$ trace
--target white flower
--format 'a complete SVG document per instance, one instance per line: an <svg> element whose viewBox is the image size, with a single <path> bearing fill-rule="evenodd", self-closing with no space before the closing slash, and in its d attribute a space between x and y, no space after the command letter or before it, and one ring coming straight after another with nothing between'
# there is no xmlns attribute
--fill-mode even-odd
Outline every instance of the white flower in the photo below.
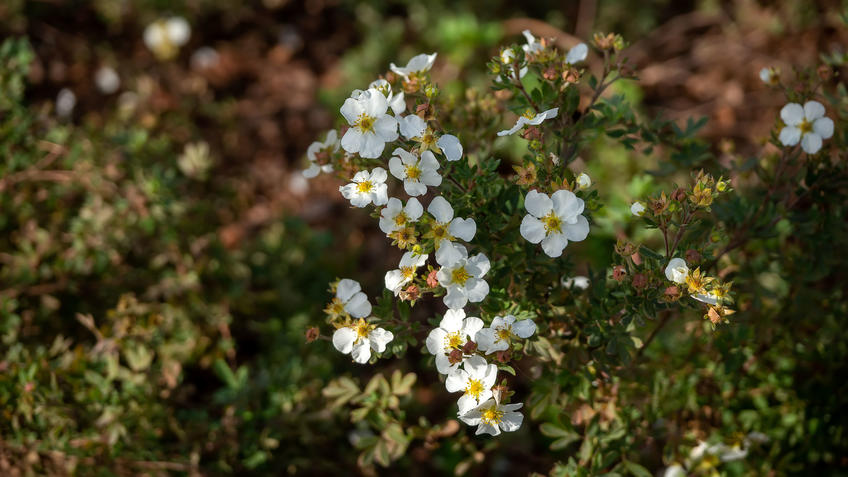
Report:
<svg viewBox="0 0 848 477"><path fill-rule="evenodd" d="M361 291L361 286L357 281L349 279L343 279L338 282L336 289L336 296L328 309L333 315L340 316L346 313L355 318L363 318L369 315L372 311L372 307L365 293Z"/></svg>
<svg viewBox="0 0 848 477"><path fill-rule="evenodd" d="M585 60L587 56L588 52L588 46L584 43L580 43L574 47L570 49L566 56L566 64L572 65Z"/></svg>
<svg viewBox="0 0 848 477"><path fill-rule="evenodd" d="M341 327L334 332L332 339L334 347L343 354L350 354L355 362L362 364L367 363L371 356L371 350L381 353L385 351L387 344L393 340L393 335L391 332L367 323L363 318L347 326Z"/></svg>
<svg viewBox="0 0 848 477"><path fill-rule="evenodd" d="M187 21L181 17L169 17L171 18L157 20L146 27L142 37L145 44L159 59L164 60L174 58L178 52L179 48L187 43L190 37L191 29Z"/></svg>
<svg viewBox="0 0 848 477"><path fill-rule="evenodd" d="M356 97L346 99L340 111L351 127L347 131L342 138L341 144L345 151L352 153L359 153L362 158L376 158L380 156L386 143L397 139L397 119L387 114L388 104L386 97L376 89L370 89L360 93Z"/></svg>
<svg viewBox="0 0 848 477"><path fill-rule="evenodd" d="M527 44L522 46L522 48L526 54L535 54L544 49L543 45L539 42L536 39L529 30L523 30L522 33L527 40Z"/></svg>
<svg viewBox="0 0 848 477"><path fill-rule="evenodd" d="M779 71L771 67L764 67L759 71L759 76L762 82L769 85L776 85L779 81Z"/></svg>
<svg viewBox="0 0 848 477"><path fill-rule="evenodd" d="M710 305L715 306L719 304L722 300L722 298L711 291L705 293L697 293L690 295L694 300Z"/></svg>
<svg viewBox="0 0 848 477"><path fill-rule="evenodd" d="M511 135L521 129L526 125L539 125L545 120L555 118L558 113L558 108L553 108L534 115L531 113L519 117L513 127L507 130L502 130L497 133L498 136L502 136Z"/></svg>
<svg viewBox="0 0 848 477"><path fill-rule="evenodd" d="M679 464L673 464L667 468L662 472L662 477L685 477L688 475L684 467Z"/></svg>
<svg viewBox="0 0 848 477"><path fill-rule="evenodd" d="M408 80L409 76L419 74L430 70L438 54L434 53L430 55L424 54L420 54L410 59L405 67L399 67L392 63L390 65L390 70Z"/></svg>
<svg viewBox="0 0 848 477"><path fill-rule="evenodd" d="M381 217L379 221L379 226L382 231L388 235L397 230L405 227L410 223L417 222L423 213L423 207L417 199L413 197L408 200L406 206L403 206L401 201L396 198L390 198L385 208L381 209Z"/></svg>
<svg viewBox="0 0 848 477"><path fill-rule="evenodd" d="M646 209L644 205L640 202L633 202L630 208L632 215L637 216L641 216L644 212Z"/></svg>
<svg viewBox="0 0 848 477"><path fill-rule="evenodd" d="M510 349L511 345L511 340L515 337L526 339L533 335L536 330L536 325L532 320L528 319L517 321L514 315L507 315L503 317L498 316L494 318L489 328L484 328L477 333L476 338L479 349L487 354Z"/></svg>
<svg viewBox="0 0 848 477"><path fill-rule="evenodd" d="M817 101L808 101L802 106L796 103L789 103L782 108L780 115L786 126L780 131L779 138L783 145L794 146L800 141L802 149L808 154L815 154L821 149L823 139L828 139L833 135L834 125L833 121L825 115L825 107Z"/></svg>
<svg viewBox="0 0 848 477"><path fill-rule="evenodd" d="M418 254L409 251L404 253L399 264L399 269L388 271L385 276L385 287L390 290L397 296L404 285L412 281L415 275L416 270L424 264L428 258L428 254Z"/></svg>
<svg viewBox="0 0 848 477"><path fill-rule="evenodd" d="M430 331L425 343L429 352L434 355L438 372L446 375L456 371L464 359L451 363L450 354L455 350L461 350L468 340L473 340L475 335L484 325L481 319L477 317L467 317L463 309L450 309L445 314L438 327Z"/></svg>
<svg viewBox="0 0 848 477"><path fill-rule="evenodd" d="M711 455L716 456L723 462L728 462L742 459L746 457L748 453L747 446L743 447L738 445L730 446L722 443L710 445L701 440L698 445L690 451L690 459L696 461L700 460L706 455Z"/></svg>
<svg viewBox="0 0 848 477"><path fill-rule="evenodd" d="M456 392L463 391L464 393L458 400L459 415L465 414L483 402L493 397L491 389L495 385L498 369L496 365L487 363L485 359L477 354L466 359L463 364L463 369L457 369L449 374L445 383L448 392Z"/></svg>
<svg viewBox="0 0 848 477"><path fill-rule="evenodd" d="M455 309L464 307L468 301L475 303L482 301L489 294L489 284L481 278L490 270L490 260L481 253L469 258L465 246L454 244L445 239L436 252L436 261L441 267L436 275L439 283L447 291L443 301L448 308Z"/></svg>
<svg viewBox="0 0 848 477"><path fill-rule="evenodd" d="M665 270L665 274L668 280L680 284L684 284L689 273L689 269L684 259L678 257L670 260Z"/></svg>
<svg viewBox="0 0 848 477"><path fill-rule="evenodd" d="M590 282L588 277L582 276L576 276L565 279L564 277L561 281L561 284L566 288L574 288L586 290L590 286Z"/></svg>
<svg viewBox="0 0 848 477"><path fill-rule="evenodd" d="M435 219L427 236L432 237L437 248L441 247L443 240L453 241L458 238L467 242L472 240L476 233L476 223L472 218L464 219L459 217L455 218L453 209L449 202L441 196L437 196L430 203L427 210Z"/></svg>
<svg viewBox="0 0 848 477"><path fill-rule="evenodd" d="M435 134L427 125L423 119L416 115L410 114L399 119L399 129L402 136L407 139L414 140L421 143L423 150L434 146L444 155L448 161L456 161L461 158L463 151L463 147L456 136L449 134L445 134L438 137Z"/></svg>
<svg viewBox="0 0 848 477"><path fill-rule="evenodd" d="M95 74L95 83L99 91L104 94L111 94L117 91L120 87L120 78L117 72L111 66L101 66Z"/></svg>
<svg viewBox="0 0 848 477"><path fill-rule="evenodd" d="M512 64L514 61L515 55L514 51L510 48L506 48L501 51L500 58L502 63L510 68L507 72L507 76L512 76ZM528 66L520 67L519 74L519 78L523 78L526 74L528 70ZM497 82L501 82L501 78L499 76L494 80Z"/></svg>
<svg viewBox="0 0 848 477"><path fill-rule="evenodd" d="M404 183L404 189L409 196L417 196L426 194L427 190L427 186L437 187L442 183L442 178L438 173L439 164L432 152L428 150L422 152L420 158L413 154L401 148L396 148L393 153L394 155L389 161L389 169L392 175Z"/></svg>
<svg viewBox="0 0 848 477"><path fill-rule="evenodd" d="M307 149L307 158L310 164L302 173L305 178L314 178L321 172L328 173L333 170L332 165L328 164L320 165L317 162L317 158L316 154L322 151L327 151L331 153L338 151L339 145L337 134L335 130L330 130L327 134L324 142L316 141L311 144Z"/></svg>
<svg viewBox="0 0 848 477"><path fill-rule="evenodd" d="M58 92L55 106L57 115L61 117L66 118L70 116L77 102L76 95L69 88L63 88Z"/></svg>
<svg viewBox="0 0 848 477"><path fill-rule="evenodd" d="M382 167L377 167L370 172L366 171L360 171L353 177L353 182L344 186L340 186L339 189L343 196L350 201L353 206L360 207L364 207L370 203L377 205L384 205L388 202L386 180L388 175Z"/></svg>
<svg viewBox="0 0 848 477"><path fill-rule="evenodd" d="M387 99L388 104L396 116L404 112L406 108L406 104L404 98L404 94L402 91L397 94L393 94L390 83L384 79L379 79L374 81L369 85L369 89L376 89L382 93Z"/></svg>
<svg viewBox="0 0 848 477"><path fill-rule="evenodd" d="M592 182L591 183L591 178L585 173L581 173L576 179L577 186L581 189L585 189L590 187Z"/></svg>
<svg viewBox="0 0 848 477"><path fill-rule="evenodd" d="M521 408L524 403L508 404L499 404L493 399L489 399L470 411L458 418L470 426L477 425L476 435L487 433L493 436L499 435L501 431L510 432L518 430L523 422L523 415L515 411Z"/></svg>
<svg viewBox="0 0 848 477"><path fill-rule="evenodd" d="M529 213L524 217L520 226L520 233L525 239L534 244L541 243L544 252L551 257L559 257L569 241L583 241L589 233L589 225L587 220L582 214L584 207L584 201L568 190L559 190L549 197L532 189L525 197L525 208Z"/></svg>

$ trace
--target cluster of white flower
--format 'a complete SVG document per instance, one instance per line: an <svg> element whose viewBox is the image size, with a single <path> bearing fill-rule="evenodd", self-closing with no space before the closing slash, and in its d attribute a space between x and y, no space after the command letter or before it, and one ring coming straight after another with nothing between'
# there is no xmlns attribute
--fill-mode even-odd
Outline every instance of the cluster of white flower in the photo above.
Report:
<svg viewBox="0 0 848 477"><path fill-rule="evenodd" d="M485 278L492 265L484 253L470 255L466 245L474 239L478 226L473 218L456 217L453 206L437 191L447 171L441 167L462 158L463 149L457 137L434 128L418 114L403 115L407 108L404 92L393 92L390 82L382 79L372 82L366 91L355 90L340 109L349 126L339 141L336 131L329 131L324 142L314 142L307 151L309 166L302 174L310 178L333 170L330 159L337 158L341 146L344 164L369 164L370 170L358 170L349 183L338 188L354 207L377 206L380 229L405 251L397 268L385 273L385 287L401 299L415 301L420 295L421 278L418 271L428 263L427 246L434 252L435 266L429 265L425 290L444 289L443 303L448 308L438 326L430 331L425 346L434 357L437 371L444 375L448 392L463 392L457 403L459 420L477 427L477 434L495 434L517 430L522 422L521 403L502 403L503 388L497 386L498 362L506 362L515 342L535 335L537 325L530 319L518 319L512 315L494 317L488 327L480 317L466 316L465 306L485 300L491 290ZM520 227L521 235L533 244L541 243L544 253L558 258L569 241L583 241L589 232L588 220L582 215L585 203L570 190L558 190L550 196L532 189L525 198L527 213ZM357 282L344 278L335 285L336 296L325 310L337 328L331 340L338 351L351 355L356 363L367 363L374 352L383 353L394 334L377 326L370 303ZM404 68L391 64L391 71L403 78L405 90L418 88L428 80L426 74L433 64L437 54L414 56ZM512 134L527 125L534 126L557 116L558 107L537 114L520 117L514 127L497 135ZM390 197L389 174L397 180L409 198ZM529 54L538 53L545 47L526 31L528 42L523 49ZM586 58L586 44L569 51L570 64ZM591 187L590 177L583 173L574 181L576 190ZM387 162L382 162L387 143L395 146ZM421 198L435 191L425 210ZM427 242L421 245L416 241L419 228Z"/></svg>

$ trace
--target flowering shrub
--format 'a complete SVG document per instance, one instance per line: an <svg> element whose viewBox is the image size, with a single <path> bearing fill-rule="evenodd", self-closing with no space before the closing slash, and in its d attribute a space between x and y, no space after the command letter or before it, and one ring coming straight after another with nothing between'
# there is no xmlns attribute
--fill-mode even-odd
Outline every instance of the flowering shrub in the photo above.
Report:
<svg viewBox="0 0 848 477"><path fill-rule="evenodd" d="M351 182L338 190L356 208L369 207L388 243L404 251L398 268L386 272L385 291L367 290L378 302L368 317L340 311L327 313L326 327L312 328L310 333L331 333L333 346L344 354L359 346L352 359L361 364L428 351L448 393L459 393L455 416L481 434L494 436L519 430L528 412L533 420L542 420L541 433L556 438L552 450L581 440L580 459L558 465L553 474L574 475L578 468L650 475L621 444L635 439L624 435L623 416L593 408L579 426L557 418L575 393L597 402L615 402L616 388L626 386L650 342L669 321L703 320L708 330L737 327L734 303L751 308L750 285L742 302L731 289L741 267L749 267L745 255L731 253L763 234L763 215L769 215L774 226L806 195L822 184L808 174L829 169L844 175L844 164L831 161L826 142L838 129L817 98L840 104L827 90L782 87L791 103L779 111L765 160L770 161L754 184L739 176L749 165L716 163L694 135L703 123L690 120L684 129L674 122L637 115L622 95L611 93L616 83L637 78L626 59L625 44L621 36L596 34L590 43L561 50L552 40L524 31L526 44L508 46L488 62L492 93L468 93L481 99L469 105L444 96L429 74L438 54L418 54L403 69L394 65L365 91L355 90L340 109L346 123L341 142L314 142L306 175L313 178L319 168ZM605 204L588 174L576 167L589 144L611 140L640 153L662 157L663 167L689 172L689 178L652 197L633 197L631 227L657 231L660 248L619 235L609 270L592 271L591 278L573 276L585 267L579 243L592 240L593 222ZM670 454L668 476L699 463L699 473L745 457L749 448L769 441L757 433L758 438L710 447L703 440L687 459ZM387 451L426 435L414 427L360 444L362 466L375 460L384 466L401 455ZM523 151L511 165L516 175L505 174L501 159L492 154L491 142L510 135ZM530 393L510 383L522 363L534 378ZM399 413L368 421L375 431L403 423ZM414 312L425 302L441 297L444 308L435 314ZM771 87L781 88L775 70L765 70L759 76ZM649 320L659 322L645 341L638 335ZM337 297L348 283L360 284L347 279L330 284ZM749 201L765 188L768 193L755 208ZM334 385L325 391L329 397L341 393ZM737 193L738 184L745 184L747 196ZM354 412L354 421L371 416ZM806 169L807 180L794 181Z"/></svg>

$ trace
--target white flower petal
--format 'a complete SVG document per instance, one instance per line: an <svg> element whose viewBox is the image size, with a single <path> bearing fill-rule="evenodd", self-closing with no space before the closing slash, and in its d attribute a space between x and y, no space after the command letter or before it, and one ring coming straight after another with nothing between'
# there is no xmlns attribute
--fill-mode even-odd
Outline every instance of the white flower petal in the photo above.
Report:
<svg viewBox="0 0 848 477"><path fill-rule="evenodd" d="M433 198L427 209L430 214L439 222L445 224L449 223L453 218L454 212L452 207L448 201L442 196L438 196Z"/></svg>
<svg viewBox="0 0 848 477"><path fill-rule="evenodd" d="M372 307L368 300L366 295L362 292L357 292L352 296L350 300L345 303L344 309L354 318L363 318L368 316L372 312Z"/></svg>
<svg viewBox="0 0 848 477"><path fill-rule="evenodd" d="M440 328L433 328L428 335L425 342L427 349L430 354L436 355L444 353L444 344L447 333L445 330Z"/></svg>
<svg viewBox="0 0 848 477"><path fill-rule="evenodd" d="M364 364L368 362L371 356L371 348L369 342L366 340L361 340L359 343L354 345L352 350L351 355L354 361L361 364Z"/></svg>
<svg viewBox="0 0 848 477"><path fill-rule="evenodd" d="M457 369L449 374L446 379L445 383L447 391L452 393L462 391L466 387L468 379L468 374L465 370L461 369Z"/></svg>
<svg viewBox="0 0 848 477"><path fill-rule="evenodd" d="M584 206L584 201L576 197L574 193L568 190L557 190L551 197L553 205L553 209L560 218L564 220L567 220L583 212Z"/></svg>
<svg viewBox="0 0 848 477"><path fill-rule="evenodd" d="M359 153L362 158L378 158L382 153L385 146L385 141L383 140L375 134L371 133L362 134L362 144Z"/></svg>
<svg viewBox="0 0 848 477"><path fill-rule="evenodd" d="M457 286L447 286L447 292L443 299L444 304L449 308L456 309L463 308L467 304L468 300L464 290Z"/></svg>
<svg viewBox="0 0 848 477"><path fill-rule="evenodd" d="M801 131L798 127L792 126L787 126L782 128L778 138L783 145L792 146L797 145L801 138Z"/></svg>
<svg viewBox="0 0 848 477"><path fill-rule="evenodd" d="M832 137L834 130L834 124L831 118L823 117L818 119L813 122L813 131L817 134L823 139L828 139Z"/></svg>
<svg viewBox="0 0 848 477"><path fill-rule="evenodd" d="M357 338L357 333L351 327L343 327L336 330L333 335L332 340L334 347L340 352L344 354L348 354L352 351L354 342Z"/></svg>
<svg viewBox="0 0 848 477"><path fill-rule="evenodd" d="M458 400L457 404L458 408L458 414L462 415L468 412L477 407L478 403L477 399L472 396L468 394L463 394Z"/></svg>
<svg viewBox="0 0 848 477"><path fill-rule="evenodd" d="M379 139L384 142L389 142L397 140L398 136L398 131L397 133L398 125L397 120L392 116L384 114L377 119L374 124L374 131Z"/></svg>
<svg viewBox="0 0 848 477"><path fill-rule="evenodd" d="M420 218L423 213L423 207L417 199L413 197L408 200L407 205L403 208L409 220L415 222Z"/></svg>
<svg viewBox="0 0 848 477"><path fill-rule="evenodd" d="M467 280L465 289L466 289L467 300L476 303L481 302L489 294L489 285L485 280L472 277ZM465 304L461 305L465 307Z"/></svg>
<svg viewBox="0 0 848 477"><path fill-rule="evenodd" d="M457 161L462 157L463 149L457 137L449 134L444 134L437 141L437 145L445 156L448 161Z"/></svg>
<svg viewBox="0 0 848 477"><path fill-rule="evenodd" d="M570 241L578 242L583 240L588 236L589 230L589 224L587 219L582 214L577 217L577 222L573 224L563 224L564 234L566 238Z"/></svg>
<svg viewBox="0 0 848 477"><path fill-rule="evenodd" d="M528 338L534 334L536 330L536 324L532 320L528 319L523 319L525 320L516 321L513 325L512 329L513 333L519 337L524 339Z"/></svg>
<svg viewBox="0 0 848 477"><path fill-rule="evenodd" d="M352 127L347 130L341 140L341 145L344 150L350 153L358 153L362 147L363 139L363 133L357 128Z"/></svg>
<svg viewBox="0 0 848 477"><path fill-rule="evenodd" d="M483 321L477 317L466 317L463 322L462 333L467 336L470 340L474 341L476 335L478 331L482 329L484 325Z"/></svg>
<svg viewBox="0 0 848 477"><path fill-rule="evenodd" d="M511 432L515 431L519 429L523 421L523 414L515 412L508 412L503 415L500 427L506 432Z"/></svg>
<svg viewBox="0 0 848 477"><path fill-rule="evenodd" d="M586 59L588 52L588 47L585 43L581 43L570 49L566 57L566 63L572 65L582 61Z"/></svg>
<svg viewBox="0 0 848 477"><path fill-rule="evenodd" d="M545 238L546 232L543 224L539 219L529 214L524 217L520 226L520 233L529 243L537 244Z"/></svg>
<svg viewBox="0 0 848 477"><path fill-rule="evenodd" d="M780 116L784 123L791 126L797 126L805 119L804 108L800 104L794 103L788 103L781 109Z"/></svg>
<svg viewBox="0 0 848 477"><path fill-rule="evenodd" d="M541 218L548 214L553 208L553 202L547 194L541 193L535 190L531 190L526 194L524 204L525 208L529 213L538 218Z"/></svg>
<svg viewBox="0 0 848 477"><path fill-rule="evenodd" d="M401 160L397 157L393 156L389 160L388 164L389 170L394 177L400 180L404 180L406 177L406 168L402 164Z"/></svg>
<svg viewBox="0 0 848 477"><path fill-rule="evenodd" d="M425 121L417 115L411 114L399 119L399 125L400 133L404 138L409 139L416 137L420 137L424 132L427 126Z"/></svg>
<svg viewBox="0 0 848 477"><path fill-rule="evenodd" d="M820 102L811 100L804 104L804 114L807 120L811 122L824 116L825 114L825 108Z"/></svg>
<svg viewBox="0 0 848 477"><path fill-rule="evenodd" d="M380 353L384 352L388 343L392 341L394 337L392 332L386 330L382 328L376 328L369 333L369 338L370 346L376 351Z"/></svg>
<svg viewBox="0 0 848 477"><path fill-rule="evenodd" d="M467 242L470 242L474 237L476 233L476 222L471 218L466 219L456 218L451 221L448 231L450 235L458 238Z"/></svg>
<svg viewBox="0 0 848 477"><path fill-rule="evenodd" d="M550 257L555 258L561 256L563 250L567 245L568 241L564 234L556 232L548 235L541 242L543 251Z"/></svg>
<svg viewBox="0 0 848 477"><path fill-rule="evenodd" d="M802 149L808 154L815 154L821 149L822 145L822 138L817 133L811 132L803 135L801 142Z"/></svg>
<svg viewBox="0 0 848 477"><path fill-rule="evenodd" d="M361 287L358 281L350 279L341 279L338 283L336 289L336 297L343 302L348 302L352 296L357 293L361 291Z"/></svg>
<svg viewBox="0 0 848 477"><path fill-rule="evenodd" d="M440 322L439 327L449 333L459 332L463 326L463 321L466 316L464 310L460 309L448 310L445 314Z"/></svg>
<svg viewBox="0 0 848 477"><path fill-rule="evenodd" d="M476 277L482 277L490 270L491 266L490 260L483 253L479 253L474 256L468 259L468 263L475 266L479 269L479 275Z"/></svg>

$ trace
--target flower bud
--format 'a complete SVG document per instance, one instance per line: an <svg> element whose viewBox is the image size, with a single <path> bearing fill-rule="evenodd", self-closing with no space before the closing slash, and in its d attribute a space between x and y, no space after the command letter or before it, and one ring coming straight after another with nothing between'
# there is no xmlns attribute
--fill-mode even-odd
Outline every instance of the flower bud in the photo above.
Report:
<svg viewBox="0 0 848 477"><path fill-rule="evenodd" d="M685 253L685 258L687 263L691 264L695 263L699 263L701 260L701 254L697 251L693 249L688 249Z"/></svg>
<svg viewBox="0 0 848 477"><path fill-rule="evenodd" d="M477 349L477 345L474 341L468 340L465 344L462 349L465 354L470 354L474 353Z"/></svg>
<svg viewBox="0 0 848 477"><path fill-rule="evenodd" d="M645 288L647 285L647 276L643 273L638 273L633 276L632 282L633 286L637 290Z"/></svg>
<svg viewBox="0 0 848 477"><path fill-rule="evenodd" d="M672 199L676 201L684 201L686 198L686 194L685 190L679 187L672 192Z"/></svg>
<svg viewBox="0 0 848 477"><path fill-rule="evenodd" d="M399 293L399 296L402 301L408 301L413 302L417 300L420 296L420 292L419 287L413 284L409 286L404 290Z"/></svg>
<svg viewBox="0 0 848 477"><path fill-rule="evenodd" d="M511 353L508 349L504 351L500 351L496 353L496 360L501 363L506 363L510 361L511 357Z"/></svg>
<svg viewBox="0 0 848 477"><path fill-rule="evenodd" d="M319 328L315 327L311 327L307 329L306 334L306 341L307 343L311 343L317 340L320 334Z"/></svg>
<svg viewBox="0 0 848 477"><path fill-rule="evenodd" d="M623 266L619 265L618 265L614 267L613 272L613 279L620 282L621 281L625 278L626 274L626 272Z"/></svg>
<svg viewBox="0 0 848 477"><path fill-rule="evenodd" d="M453 349L449 355L448 356L449 362L452 364L458 364L462 362L463 358L463 354L462 350L458 349Z"/></svg>
<svg viewBox="0 0 848 477"><path fill-rule="evenodd" d="M429 287L434 288L438 286L439 285L437 277L437 271L438 270L435 269L431 270L427 277L426 282Z"/></svg>

